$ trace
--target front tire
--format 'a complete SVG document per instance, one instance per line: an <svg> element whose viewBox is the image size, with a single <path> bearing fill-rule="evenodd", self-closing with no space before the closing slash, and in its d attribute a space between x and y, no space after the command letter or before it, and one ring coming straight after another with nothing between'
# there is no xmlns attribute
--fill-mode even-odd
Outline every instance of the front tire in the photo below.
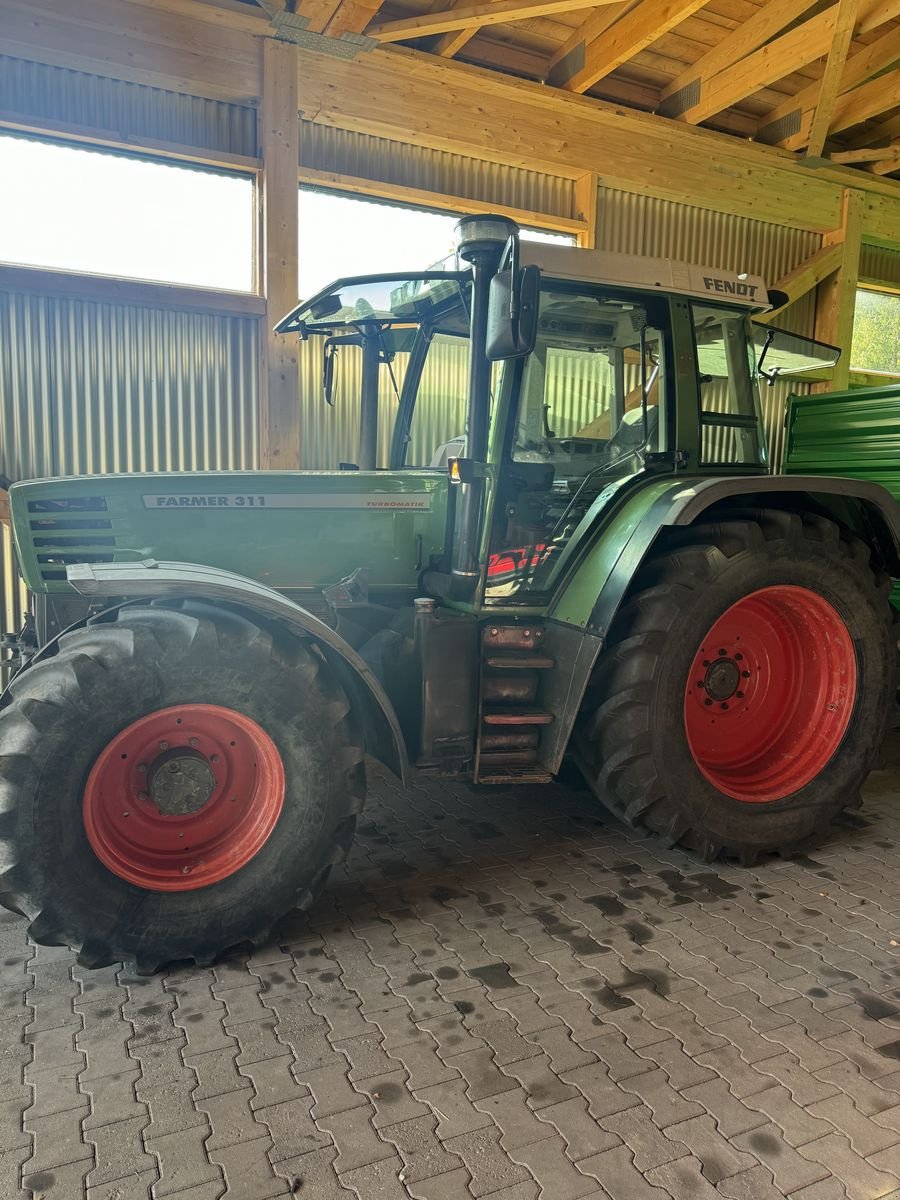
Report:
<svg viewBox="0 0 900 1200"><path fill-rule="evenodd" d="M57 654L28 669L13 681L0 717L0 902L32 919L29 931L38 942L70 945L88 967L125 959L146 973L171 960L212 961L235 944L262 942L285 912L310 906L334 864L346 855L364 796L363 753L347 699L312 642L259 627L232 611L192 602L176 607L125 607L112 622L90 626L61 637Z"/></svg>
<svg viewBox="0 0 900 1200"><path fill-rule="evenodd" d="M859 789L875 762L884 735L895 684L896 647L891 632L890 579L870 566L868 547L822 516L764 509L672 533L641 568L613 626L589 688L576 735L577 758L594 793L619 817L714 859L723 854L750 864L770 850L787 856L825 834L837 813L860 804Z"/></svg>

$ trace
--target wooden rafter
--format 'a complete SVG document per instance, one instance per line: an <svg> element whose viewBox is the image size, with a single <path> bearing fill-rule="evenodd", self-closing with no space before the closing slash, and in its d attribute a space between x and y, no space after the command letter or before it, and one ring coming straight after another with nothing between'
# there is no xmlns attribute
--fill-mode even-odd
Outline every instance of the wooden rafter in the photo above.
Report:
<svg viewBox="0 0 900 1200"><path fill-rule="evenodd" d="M704 6L705 0L641 0L638 4L619 17L609 29L587 42L582 42L581 63L577 66L573 51L572 72L561 86L571 92L582 93Z"/></svg>
<svg viewBox="0 0 900 1200"><path fill-rule="evenodd" d="M597 6L599 0L485 0L478 2L455 6L443 11L374 24L366 30L367 35L380 42L399 42L456 30L478 29L493 24L512 22L533 17ZM612 4L616 0L606 0Z"/></svg>
<svg viewBox="0 0 900 1200"><path fill-rule="evenodd" d="M829 155L829 161L838 165L852 165L872 163L892 157L900 158L900 142L895 142L888 146L872 147L854 150L834 152Z"/></svg>
<svg viewBox="0 0 900 1200"><path fill-rule="evenodd" d="M617 4L607 5L588 16L572 33L552 55L547 66L547 81L557 86L562 86L570 76L571 72L567 70L567 61L570 55L576 58L581 47L582 59L572 70L576 69L583 61L583 48L600 36L639 2L639 0L619 0Z"/></svg>
<svg viewBox="0 0 900 1200"><path fill-rule="evenodd" d="M779 309L754 319L764 323L773 322L777 324L780 312L788 305L803 297L840 267L843 257L842 239L837 239L824 246L784 276L773 286L775 290L782 292L788 296L787 302Z"/></svg>
<svg viewBox="0 0 900 1200"><path fill-rule="evenodd" d="M762 140L792 149L804 143L797 140L799 130L808 131L811 114L819 100L820 82L815 81L779 105L757 124L757 134ZM900 61L900 29L894 28L877 40L846 59L841 75L838 95L843 94L865 82L874 75L891 67ZM861 10L857 29L862 34L870 31L866 10ZM783 134L779 139L767 135L767 131L780 132L788 123L787 118L792 118L794 127L790 134ZM897 1L897 15L900 15L900 0ZM786 125L779 127L778 123L783 121Z"/></svg>
<svg viewBox="0 0 900 1200"><path fill-rule="evenodd" d="M729 107L789 74L813 62L827 53L833 38L837 16L836 4L747 56L733 66L718 73L702 88L697 101L679 114L678 119L690 124L696 124Z"/></svg>
<svg viewBox="0 0 900 1200"><path fill-rule="evenodd" d="M879 145L884 145L900 136L900 115L868 126L856 132L845 140L848 149L854 149Z"/></svg>
<svg viewBox="0 0 900 1200"><path fill-rule="evenodd" d="M686 68L661 91L661 110L668 115L677 115L678 109L665 105L665 101L689 87L704 86L706 82L722 71L726 70L767 42L811 7L813 0L768 0L753 15L712 47L690 67Z"/></svg>
<svg viewBox="0 0 900 1200"><path fill-rule="evenodd" d="M887 175L900 170L900 140L881 151L882 157L872 162L868 169L872 173L876 175Z"/></svg>
<svg viewBox="0 0 900 1200"><path fill-rule="evenodd" d="M834 33L820 84L819 94L811 126L807 151L808 157L817 157L822 154L839 92L845 63L850 48L860 0L839 0Z"/></svg>

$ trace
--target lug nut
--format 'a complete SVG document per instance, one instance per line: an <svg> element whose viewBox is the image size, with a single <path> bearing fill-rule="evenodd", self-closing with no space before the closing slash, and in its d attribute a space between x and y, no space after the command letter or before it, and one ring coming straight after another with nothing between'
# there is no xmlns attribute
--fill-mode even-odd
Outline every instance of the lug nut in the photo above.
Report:
<svg viewBox="0 0 900 1200"><path fill-rule="evenodd" d="M159 741L159 749L163 751L169 749L169 743L166 741Z"/></svg>
<svg viewBox="0 0 900 1200"><path fill-rule="evenodd" d="M741 672L742 677L745 678L749 679L750 677L750 672L746 670L745 670Z"/></svg>
<svg viewBox="0 0 900 1200"><path fill-rule="evenodd" d="M190 873L192 868L188 866L186 866L182 868L182 874L186 875Z"/></svg>
<svg viewBox="0 0 900 1200"><path fill-rule="evenodd" d="M738 661L742 661L743 659L743 655L739 652L734 655L735 660Z"/></svg>
<svg viewBox="0 0 900 1200"><path fill-rule="evenodd" d="M122 813L122 817L125 818L129 817L129 813L130 812L126 811Z"/></svg>
<svg viewBox="0 0 900 1200"><path fill-rule="evenodd" d="M711 664L710 660L704 658L703 662L703 666L708 668Z"/></svg>
<svg viewBox="0 0 900 1200"><path fill-rule="evenodd" d="M189 746L196 747L199 743L199 739L195 737L191 737L189 740Z"/></svg>
<svg viewBox="0 0 900 1200"><path fill-rule="evenodd" d="M722 710L728 710L729 706L727 703L723 702L720 706Z"/></svg>
<svg viewBox="0 0 900 1200"><path fill-rule="evenodd" d="M737 698L742 699L744 698L744 693L740 690L735 693Z"/></svg>
<svg viewBox="0 0 900 1200"><path fill-rule="evenodd" d="M139 799L144 800L149 800L149 793L145 791L139 792Z"/></svg>
<svg viewBox="0 0 900 1200"><path fill-rule="evenodd" d="M146 773L148 768L146 763L142 762L138 764L137 769L140 773Z"/></svg>
<svg viewBox="0 0 900 1200"><path fill-rule="evenodd" d="M707 698L703 703L707 706L711 706L713 702L711 699Z"/></svg>
<svg viewBox="0 0 900 1200"><path fill-rule="evenodd" d="M213 763L218 763L220 757L216 754L214 754L210 756L210 762Z"/></svg>
<svg viewBox="0 0 900 1200"><path fill-rule="evenodd" d="M719 656L723 657L726 656L726 651L727 650L723 649L718 650Z"/></svg>
<svg viewBox="0 0 900 1200"><path fill-rule="evenodd" d="M703 679L697 681L696 685L698 688L702 688L705 686L704 681Z"/></svg>

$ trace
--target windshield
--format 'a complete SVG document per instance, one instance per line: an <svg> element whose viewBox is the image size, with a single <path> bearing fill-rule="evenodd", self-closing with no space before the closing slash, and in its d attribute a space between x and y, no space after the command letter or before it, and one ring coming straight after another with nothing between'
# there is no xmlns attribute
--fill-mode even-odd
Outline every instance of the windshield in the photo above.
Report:
<svg viewBox="0 0 900 1200"><path fill-rule="evenodd" d="M310 299L301 303L277 325L277 332L298 332L305 336L312 333L325 333L342 328L357 327L362 324L417 324L435 319L438 314L455 310L459 313L459 334L464 335L468 333L468 315L462 302L463 288L467 288L470 274L455 272L425 272L418 275L397 275L362 277L338 280Z"/></svg>

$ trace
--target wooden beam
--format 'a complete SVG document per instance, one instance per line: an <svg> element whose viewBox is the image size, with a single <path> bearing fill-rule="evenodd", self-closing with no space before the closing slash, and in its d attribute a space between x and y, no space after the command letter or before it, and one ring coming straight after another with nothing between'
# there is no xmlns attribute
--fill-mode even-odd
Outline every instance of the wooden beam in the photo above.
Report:
<svg viewBox="0 0 900 1200"><path fill-rule="evenodd" d="M575 205L578 218L585 223L585 228L578 236L578 247L586 249L597 249L598 197L599 180L596 172L588 172L575 182Z"/></svg>
<svg viewBox="0 0 900 1200"><path fill-rule="evenodd" d="M639 0L620 0L616 4L605 5L587 17L556 50L551 57L547 66L547 80L555 86L561 86L572 72L557 69L572 52L582 48L600 36L628 11L636 6Z"/></svg>
<svg viewBox="0 0 900 1200"><path fill-rule="evenodd" d="M684 97L680 103L666 105L665 101L686 89L693 92L697 86L702 87L717 74L728 69L767 42L811 7L814 0L767 0L753 15L724 37L693 64L685 69L662 90L660 111L666 115L675 116L683 109Z"/></svg>
<svg viewBox="0 0 900 1200"><path fill-rule="evenodd" d="M773 285L773 289L786 293L789 298L782 308L755 318L756 321L764 323L773 322L777 324L779 316L784 308L806 295L840 267L843 259L843 249L842 240L837 240L822 247L811 256L789 272Z"/></svg>
<svg viewBox="0 0 900 1200"><path fill-rule="evenodd" d="M686 107L677 117L682 122L696 124L742 100L765 87L813 62L827 53L833 39L837 16L837 4L745 57L741 61L716 75L702 88L695 103Z"/></svg>
<svg viewBox="0 0 900 1200"><path fill-rule="evenodd" d="M894 143L892 146L881 152L883 156L872 163L867 169L872 173L879 176L886 176L900 170L900 143Z"/></svg>
<svg viewBox="0 0 900 1200"><path fill-rule="evenodd" d="M259 433L261 466L265 469L295 470L300 468L301 418L297 339L273 333L274 324L296 304L298 285L298 195L299 129L298 56L296 46L267 39L263 54L263 94L259 117L259 139L263 160L261 207L262 257L266 314L261 324L260 419Z"/></svg>
<svg viewBox="0 0 900 1200"><path fill-rule="evenodd" d="M856 150L833 152L829 155L829 160L836 164L842 165L871 163L889 157L900 157L900 143L896 142L887 147L872 148L872 147Z"/></svg>
<svg viewBox="0 0 900 1200"><path fill-rule="evenodd" d="M703 7L705 0L642 0L623 15L603 34L584 44L582 65L578 68L574 62L572 72L561 86L570 92L583 93L611 72Z"/></svg>
<svg viewBox="0 0 900 1200"><path fill-rule="evenodd" d="M831 390L844 390L849 386L853 327L860 262L863 226L865 217L865 196L857 190L846 189L843 196L841 226L823 238L823 250L838 245L841 252L840 263L837 269L820 283L817 291L815 333L818 339L841 348L841 357L834 369Z"/></svg>
<svg viewBox="0 0 900 1200"><path fill-rule="evenodd" d="M808 157L819 157L823 152L841 83L841 79L852 38L858 10L859 0L839 0L834 33L821 81L806 152Z"/></svg>
<svg viewBox="0 0 900 1200"><path fill-rule="evenodd" d="M482 212L507 216L523 225L554 232L574 234L579 240L589 232L589 218L573 218L445 193L441 193L402 184L391 183L301 166L299 173L299 182L356 195L363 195L463 214ZM577 209L578 205L578 181L574 183Z"/></svg>
<svg viewBox="0 0 900 1200"><path fill-rule="evenodd" d="M317 123L575 180L592 168L600 174L604 186L801 229L825 232L839 224L842 193L847 184L847 167L824 168L815 172L799 166L792 154L608 104L406 48L382 47L351 61L304 51L301 74L301 108L305 118ZM896 182L865 175L856 185L867 194L866 239L895 248L900 242L900 191Z"/></svg>
<svg viewBox="0 0 900 1200"><path fill-rule="evenodd" d="M435 13L428 13L373 25L366 30L367 36L383 43L411 40L429 35L516 21L549 14L597 6L599 0L487 0L487 2L471 3Z"/></svg>
<svg viewBox="0 0 900 1200"><path fill-rule="evenodd" d="M858 86L877 74L895 65L900 59L900 29L894 28L874 42L847 58L840 79L838 94L842 94ZM779 140L775 137L767 136L767 130L778 131L777 122L784 122L786 127L790 117L794 126L806 126L811 120L811 114L818 101L821 82L817 80L780 104L757 123L757 136L771 144L784 144L790 135ZM858 24L858 33L866 33L870 28L866 10L862 7ZM900 2L896 8L900 16Z"/></svg>
<svg viewBox="0 0 900 1200"><path fill-rule="evenodd" d="M849 149L853 149L881 144L886 144L900 136L900 115L875 124L869 125L850 136L845 143Z"/></svg>

